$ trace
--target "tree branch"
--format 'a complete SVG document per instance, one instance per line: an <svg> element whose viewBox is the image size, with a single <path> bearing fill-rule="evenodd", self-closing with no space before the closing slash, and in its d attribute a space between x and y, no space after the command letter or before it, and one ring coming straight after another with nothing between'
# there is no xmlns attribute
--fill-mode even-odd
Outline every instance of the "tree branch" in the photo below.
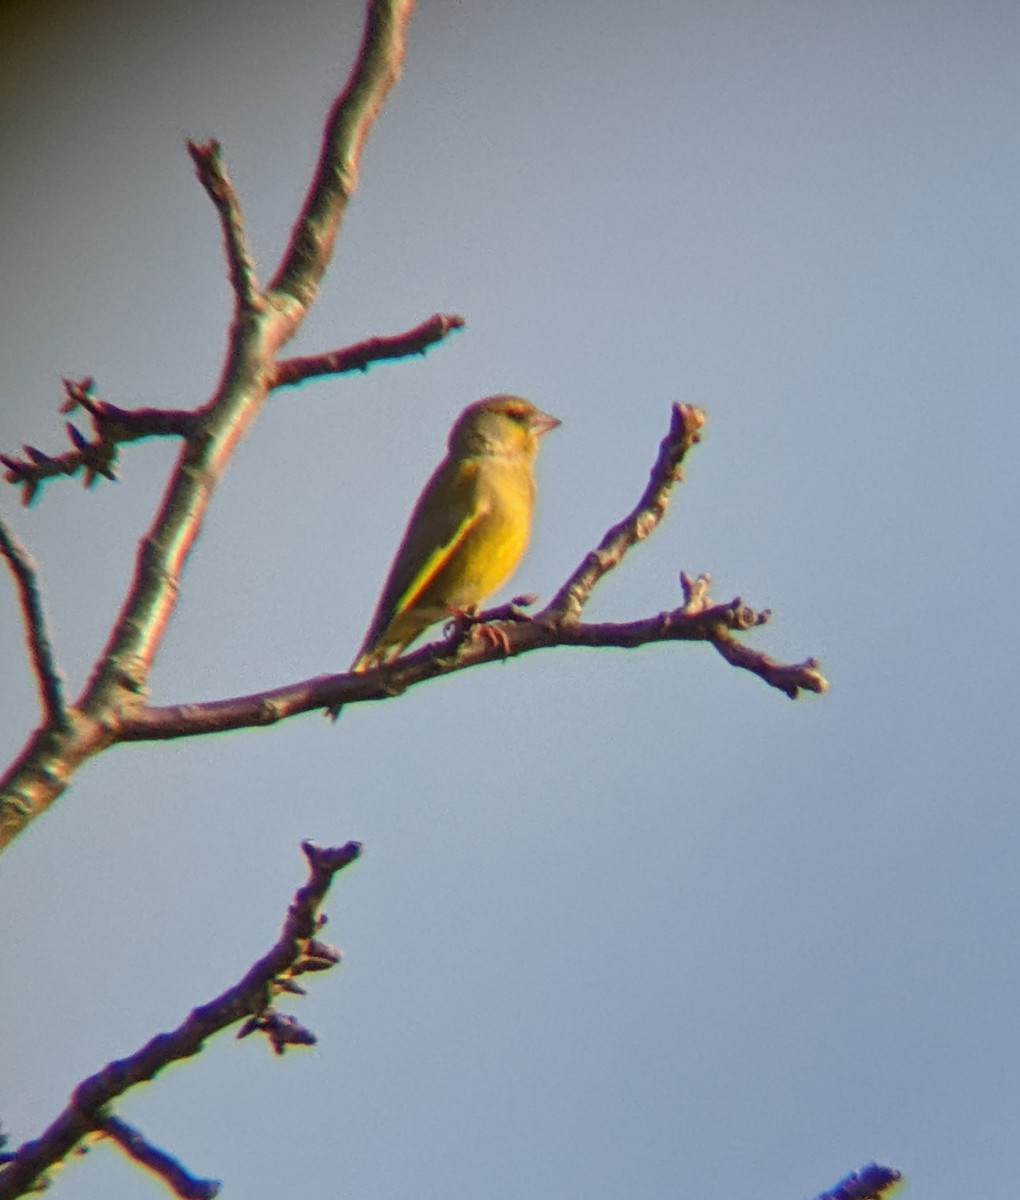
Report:
<svg viewBox="0 0 1020 1200"><path fill-rule="evenodd" d="M188 140L187 149L195 165L198 178L217 210L221 222L230 281L235 297L235 317L244 311L261 307L263 300L257 281L253 260L247 245L239 200L223 165L220 143L214 139L204 143Z"/></svg>
<svg viewBox="0 0 1020 1200"><path fill-rule="evenodd" d="M727 604L713 604L709 594L710 577L680 575L685 604L673 610L628 623L582 623L576 618L599 581L622 560L627 551L655 529L667 510L670 489L682 476L681 465L688 450L700 440L705 414L690 405L673 405L669 431L661 443L647 485L637 505L625 519L612 527L562 586L550 604L530 619L520 612L501 610L483 615L473 626L498 624L497 638L476 637L472 628L455 630L453 636L370 671L317 677L242 697L161 707L134 706L124 711L113 735L117 741L159 740L268 725L324 706L335 717L344 705L354 702L391 698L424 681L490 662L557 646L634 647L655 642L708 641L733 665L749 671L794 699L804 690L823 694L829 686L814 658L788 666L738 641L733 634L746 632L768 621L769 611L756 612L737 598Z"/></svg>
<svg viewBox="0 0 1020 1200"><path fill-rule="evenodd" d="M722 657L732 665L756 674L771 686L783 692L792 699L797 699L800 690L809 690L821 695L828 690L828 682L819 670L820 663L813 656L797 664L782 664L763 652L754 649L736 640L727 628L721 626L712 632L710 640Z"/></svg>
<svg viewBox="0 0 1020 1200"><path fill-rule="evenodd" d="M200 413L185 410L152 408L123 409L94 395L94 379L87 377L78 381L64 380L65 399L59 410L65 414L81 407L91 418L96 436L90 441L69 421L65 426L73 449L59 455L51 455L33 446L26 446L24 459L0 453L0 460L6 468L5 480L23 488L22 503L27 506L35 499L43 482L58 476L72 476L84 469L84 485L90 488L99 476L115 481L119 445L152 437L191 437L199 425ZM269 389L295 385L312 378L367 370L372 363L425 354L427 350L467 324L461 315L437 313L414 327L399 334L372 337L340 349L316 355L282 359L275 363ZM232 265L232 278L241 268ZM234 280L235 289L245 284Z"/></svg>
<svg viewBox="0 0 1020 1200"><path fill-rule="evenodd" d="M899 1171L874 1163L870 1163L857 1172L852 1173L838 1183L833 1189L818 1196L815 1200L882 1200L903 1177Z"/></svg>
<svg viewBox="0 0 1020 1200"><path fill-rule="evenodd" d="M767 616L744 606L739 599L692 614L682 607L628 623L587 623L548 619L542 614L522 620L500 620L506 609L481 614L478 624L490 625L495 614L498 631L496 640L473 634L473 625L466 639L458 634L367 672L319 676L248 695L219 700L166 706L139 706L124 712L114 732L116 741L163 740L270 725L302 713L325 708L333 711L355 702L390 699L425 681L541 649L558 647L627 648L662 642L706 642L716 645L730 630L743 631L763 623ZM787 667L748 647L740 646L744 657L734 663L795 699L801 690L822 694L829 688L814 659Z"/></svg>
<svg viewBox="0 0 1020 1200"><path fill-rule="evenodd" d="M410 0L370 0L362 43L347 85L328 118L318 167L268 304L259 306L233 322L222 378L213 399L198 413L198 425L183 449L160 508L138 554L130 589L80 703L88 715L113 714L120 706L136 702L147 686L148 674L175 604L182 570L200 529L212 494L238 442L257 417L273 383L277 350L293 335L315 293L330 256L343 211L355 181L362 144L397 73L403 54L403 32L412 7ZM302 299L299 308L287 302L281 291Z"/></svg>
<svg viewBox="0 0 1020 1200"><path fill-rule="evenodd" d="M219 1194L221 1187L220 1181L199 1178L191 1174L176 1158L149 1142L141 1132L116 1116L109 1115L97 1121L97 1129L113 1140L128 1157L163 1180L173 1193L184 1200L211 1200Z"/></svg>
<svg viewBox="0 0 1020 1200"><path fill-rule="evenodd" d="M373 337L338 350L311 356L284 359L277 362L273 388L292 386L311 378L355 371L366 371L371 363L415 355L424 355L427 349L446 338L449 334L464 327L465 321L461 315L437 313L413 328L402 333L383 337Z"/></svg>
<svg viewBox="0 0 1020 1200"><path fill-rule="evenodd" d="M74 452L58 461L34 450L28 452L32 464L8 458L7 465L29 500L45 476L78 470L111 475L117 441L170 432L184 436L184 444L157 511L136 555L129 589L83 692L69 712L71 729L59 736L45 729L36 730L0 781L0 850L63 792L79 765L116 741L115 729L126 710L138 706L176 599L184 565L196 539L212 495L235 448L258 414L276 380L278 351L294 334L318 286L355 181L362 145L402 62L405 30L413 6L411 0L370 0L362 43L345 88L327 117L318 166L270 294L235 313L221 377L211 399L193 413L155 414L150 409L133 415L98 402L82 384L69 402L84 407L102 428L95 445L73 429ZM250 301L255 282L241 232L239 205L211 147L200 147L197 163L221 213L235 295Z"/></svg>
<svg viewBox="0 0 1020 1200"><path fill-rule="evenodd" d="M36 565L31 557L8 527L0 513L0 552L7 562L15 581L24 623L26 639L34 671L45 727L65 731L68 727L68 713L64 702L61 676L56 665L43 606Z"/></svg>
<svg viewBox="0 0 1020 1200"><path fill-rule="evenodd" d="M65 398L60 407L61 413L70 413L81 407L90 416L96 434L90 441L69 421L65 427L73 448L63 454L52 456L32 446L24 446L26 457L22 459L0 454L0 461L8 468L5 477L8 482L23 487L22 504L32 503L42 482L57 476L72 476L83 469L85 487L91 487L99 475L112 480L116 479L115 465L120 444L154 436L189 437L196 423L196 415L188 411L150 408L127 410L101 400L93 394L94 380L88 377L79 381L63 380Z"/></svg>
<svg viewBox="0 0 1020 1200"><path fill-rule="evenodd" d="M706 414L694 406L675 404L672 410L670 429L662 442L647 485L637 504L630 514L606 533L597 547L589 553L559 590L543 615L570 620L576 620L599 580L620 563L628 550L654 530L665 515L672 486L682 479L682 464L688 450L700 441Z"/></svg>
<svg viewBox="0 0 1020 1200"><path fill-rule="evenodd" d="M107 1106L137 1084L149 1081L166 1066L199 1053L208 1037L247 1018L239 1036L258 1030L267 1034L276 1053L282 1053L286 1046L314 1041L313 1035L272 1008L271 999L281 991L301 993L293 979L303 973L326 969L340 961L339 953L314 939L321 923L317 913L336 873L358 858L362 849L356 841L337 848L322 848L309 841L301 844L309 866L309 878L293 897L277 942L238 982L211 1001L194 1009L173 1032L156 1035L129 1057L112 1062L76 1087L67 1106L38 1139L23 1144L0 1169L0 1200L13 1200L32 1188L43 1174L63 1159L89 1134L104 1127Z"/></svg>
<svg viewBox="0 0 1020 1200"><path fill-rule="evenodd" d="M306 310L315 298L348 202L357 185L360 158L364 141L390 88L398 79L403 60L406 29L413 9L413 0L369 0L366 21L356 63L345 88L334 104L327 119L317 169L288 244L269 289L270 297L283 308L290 299Z"/></svg>

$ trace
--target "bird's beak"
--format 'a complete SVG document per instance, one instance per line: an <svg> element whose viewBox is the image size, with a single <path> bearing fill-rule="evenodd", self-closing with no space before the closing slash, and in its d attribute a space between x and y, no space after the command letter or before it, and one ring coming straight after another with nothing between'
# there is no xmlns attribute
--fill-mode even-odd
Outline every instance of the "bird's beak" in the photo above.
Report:
<svg viewBox="0 0 1020 1200"><path fill-rule="evenodd" d="M531 423L531 428L535 435L539 437L554 429L562 424L560 420L544 412L538 411L533 417Z"/></svg>

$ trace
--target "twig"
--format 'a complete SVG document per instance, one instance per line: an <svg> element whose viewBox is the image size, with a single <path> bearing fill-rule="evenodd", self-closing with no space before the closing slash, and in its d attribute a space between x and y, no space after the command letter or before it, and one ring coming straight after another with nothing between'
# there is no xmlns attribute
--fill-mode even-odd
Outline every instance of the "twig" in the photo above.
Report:
<svg viewBox="0 0 1020 1200"><path fill-rule="evenodd" d="M796 664L782 664L767 654L737 641L726 628L716 629L709 639L723 658L732 665L756 674L771 686L783 692L792 699L796 699L800 690L807 690L820 694L826 693L829 685L819 668L819 662L813 657Z"/></svg>
<svg viewBox="0 0 1020 1200"><path fill-rule="evenodd" d="M65 399L60 408L61 413L71 413L80 407L90 416L95 433L94 439L88 439L69 421L65 427L72 446L71 450L59 455L50 455L32 446L24 446L25 457L21 458L0 454L0 460L7 468L6 481L23 487L22 504L31 504L44 480L58 476L71 476L84 469L84 486L91 487L99 475L115 481L118 448L120 444L155 436L170 436L188 438L196 427L197 415L184 410L147 408L127 410L100 399L93 394L94 380L88 377L79 381L63 380Z"/></svg>
<svg viewBox="0 0 1020 1200"><path fill-rule="evenodd" d="M282 307L287 297L306 310L313 301L332 252L333 245L350 197L356 189L362 146L388 92L397 79L403 62L405 33L413 8L413 0L369 0L362 40L353 70L343 91L332 107L326 122L317 168L288 244L268 290Z"/></svg>
<svg viewBox="0 0 1020 1200"><path fill-rule="evenodd" d="M682 462L688 450L700 441L705 414L693 405L675 404L672 410L670 429L662 442L647 485L638 503L627 517L608 531L595 549L589 553L560 589L540 617L553 617L565 620L576 620L599 580L620 563L629 549L652 532L665 515L672 486L682 478Z"/></svg>
<svg viewBox="0 0 1020 1200"><path fill-rule="evenodd" d="M119 445L155 436L190 438L197 429L201 414L187 410L151 408L125 409L96 397L93 378L87 377L81 380L64 380L65 399L59 411L68 414L81 407L90 417L96 434L87 440L70 421L65 425L73 449L54 456L33 446L24 446L24 458L0 453L0 462L7 468L5 480L23 488L22 503L27 506L36 498L41 484L52 477L73 475L84 469L84 485L90 488L99 476L115 481ZM460 314L436 314L409 330L394 335L371 337L343 348L321 354L282 359L275 364L271 388L295 385L311 378L367 370L371 363L425 354L427 350L467 324ZM254 275L244 274L240 258L231 278L243 297L249 296L246 286L255 287ZM228 252L243 254L242 245Z"/></svg>
<svg viewBox="0 0 1020 1200"><path fill-rule="evenodd" d="M122 714L114 734L117 741L161 740L266 725L322 707L334 716L349 702L388 699L427 679L551 646L630 647L656 642L702 641L711 643L728 662L753 673L793 699L803 691L823 694L829 686L814 658L789 666L740 643L734 636L766 623L769 611L756 612L738 598L727 604L713 604L709 595L709 577L680 575L685 602L680 608L630 623L582 624L577 617L601 577L621 562L627 551L654 530L665 514L671 487L681 476L681 465L689 448L700 440L705 414L691 405L673 405L669 431L661 444L647 485L637 505L625 519L612 527L562 586L550 604L532 618L521 620L519 614L481 614L481 624L513 616L500 626L499 639L453 637L365 673L317 677L246 696L164 707L134 707Z"/></svg>
<svg viewBox="0 0 1020 1200"><path fill-rule="evenodd" d="M309 878L293 897L277 942L236 984L211 1001L194 1009L174 1031L157 1035L129 1057L111 1063L76 1086L69 1103L38 1139L23 1144L0 1170L0 1200L13 1200L31 1187L43 1173L65 1158L83 1138L104 1125L107 1106L137 1084L148 1081L169 1064L196 1055L210 1036L253 1015L264 1020L274 1011L270 1003L275 992L296 990L289 983L295 975L333 965L340 956L313 938L320 925L316 915L336 873L357 859L362 849L356 841L337 848L322 848L306 841L302 845L309 867ZM294 1022L295 1035L288 1044L305 1044L310 1035Z"/></svg>
<svg viewBox="0 0 1020 1200"><path fill-rule="evenodd" d="M16 585L45 725L52 729L66 730L70 724L64 701L61 677L56 665L43 606L36 565L0 515L0 551L10 567Z"/></svg>
<svg viewBox="0 0 1020 1200"><path fill-rule="evenodd" d="M174 1194L184 1200L211 1200L218 1195L221 1187L220 1181L199 1178L191 1174L178 1160L147 1140L141 1132L116 1116L109 1115L97 1121L97 1127L120 1147L130 1158L162 1179Z"/></svg>
<svg viewBox="0 0 1020 1200"><path fill-rule="evenodd" d="M223 164L220 142L213 139L205 143L187 141L187 149L195 165L198 178L217 210L221 223L231 286L234 291L237 311L256 309L262 303L253 260L247 245L239 200Z"/></svg>
<svg viewBox="0 0 1020 1200"><path fill-rule="evenodd" d="M359 371L366 371L372 362L405 357L417 354L424 355L427 349L444 339L452 332L465 326L465 318L454 314L435 314L417 326L400 334L370 338L338 350L317 355L284 359L277 363L273 387L294 385L313 377Z"/></svg>
<svg viewBox="0 0 1020 1200"><path fill-rule="evenodd" d="M874 1163L870 1163L857 1172L852 1173L837 1184L833 1189L818 1196L815 1200L878 1200L887 1195L902 1178L900 1171Z"/></svg>

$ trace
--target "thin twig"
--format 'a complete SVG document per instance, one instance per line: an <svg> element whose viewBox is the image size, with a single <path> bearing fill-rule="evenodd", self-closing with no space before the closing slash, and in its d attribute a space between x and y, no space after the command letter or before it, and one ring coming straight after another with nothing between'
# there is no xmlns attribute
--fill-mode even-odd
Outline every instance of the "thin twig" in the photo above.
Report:
<svg viewBox="0 0 1020 1200"><path fill-rule="evenodd" d="M771 686L783 692L792 699L796 699L800 690L807 690L823 695L828 689L828 682L820 671L818 661L812 657L798 664L782 664L767 654L738 641L729 630L720 627L714 631L709 639L723 658L732 665L756 674Z"/></svg>
<svg viewBox="0 0 1020 1200"><path fill-rule="evenodd" d="M80 408L90 417L95 433L93 439L86 439L74 424L67 422L65 427L73 448L63 454L51 455L31 446L24 446L25 458L0 454L0 460L7 468L6 481L23 487L22 504L29 505L35 497L42 482L58 476L73 476L80 470L84 471L84 485L89 488L99 476L115 481L118 445L151 437L189 437L196 427L197 415L185 410L148 408L127 410L100 399L93 393L94 379L88 377L81 380L63 380L65 398L60 408L61 413L71 413Z"/></svg>
<svg viewBox="0 0 1020 1200"><path fill-rule="evenodd" d="M576 620L599 580L620 563L628 550L651 533L666 514L671 487L682 478L682 462L688 450L700 440L706 414L693 405L675 404L672 410L670 429L661 444L646 487L636 506L626 518L608 530L597 547L589 553L560 589L540 616L568 620Z"/></svg>
<svg viewBox="0 0 1020 1200"><path fill-rule="evenodd" d="M31 657L45 725L50 728L65 730L69 727L69 718L63 696L62 680L56 664L42 601L36 564L0 515L0 552L8 563L16 584L25 628L26 639Z"/></svg>
<svg viewBox="0 0 1020 1200"><path fill-rule="evenodd" d="M870 1163L857 1172L852 1173L837 1184L833 1189L818 1196L815 1200L880 1200L888 1194L902 1178L901 1173L893 1168L888 1168L875 1163Z"/></svg>
<svg viewBox="0 0 1020 1200"><path fill-rule="evenodd" d="M162 1179L174 1194L184 1200L211 1200L219 1194L221 1187L220 1181L200 1178L193 1175L174 1157L148 1141L141 1132L116 1116L108 1115L97 1121L97 1127L112 1140L134 1161Z"/></svg>
<svg viewBox="0 0 1020 1200"><path fill-rule="evenodd" d="M318 355L288 358L278 361L273 387L280 387L294 385L314 377L339 374L355 371L366 371L371 363L419 354L424 355L427 349L446 338L450 333L465 326L465 318L454 314L436 314L411 329L396 335L372 337L344 348Z"/></svg>
<svg viewBox="0 0 1020 1200"><path fill-rule="evenodd" d="M309 865L308 881L293 895L280 936L270 951L253 965L240 981L206 1004L196 1007L174 1031L157 1035L129 1057L112 1062L76 1087L67 1106L37 1140L24 1143L0 1170L0 1200L11 1200L24 1194L43 1173L65 1158L83 1138L102 1126L108 1105L139 1083L146 1082L171 1063L196 1055L210 1036L253 1015L268 1025L273 995L282 990L293 992L293 987L279 985L308 970L321 970L339 960L336 952L326 954L314 938L320 924L316 915L336 873L357 859L362 849L356 841L337 848L321 848L307 841L301 845ZM287 1038L288 1044L306 1044L311 1035L293 1022L294 1036ZM279 1038L279 1029L287 1026L285 1017L264 1031Z"/></svg>
<svg viewBox="0 0 1020 1200"><path fill-rule="evenodd" d="M187 149L195 165L198 178L217 210L220 219L229 271L230 283L235 295L237 310L252 310L260 306L262 302L253 260L247 243L239 199L223 164L220 142L213 139L205 143L187 141Z"/></svg>
<svg viewBox="0 0 1020 1200"><path fill-rule="evenodd" d="M313 301L332 253L332 248L350 197L357 186L362 147L388 92L399 76L404 56L406 30L414 5L412 0L369 0L362 40L353 69L343 91L332 107L326 121L317 167L288 244L268 290L281 307L288 297L306 310Z"/></svg>

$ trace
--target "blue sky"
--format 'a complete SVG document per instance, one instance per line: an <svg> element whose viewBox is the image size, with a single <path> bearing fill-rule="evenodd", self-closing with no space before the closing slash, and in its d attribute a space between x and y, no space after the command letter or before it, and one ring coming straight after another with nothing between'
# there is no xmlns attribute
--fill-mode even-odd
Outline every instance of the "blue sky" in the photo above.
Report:
<svg viewBox="0 0 1020 1200"><path fill-rule="evenodd" d="M0 1118L18 1141L41 1130L79 1077L131 1049L234 980L273 938L302 869L298 841L364 841L365 858L339 878L326 909L347 961L292 1007L321 1037L315 1050L286 1056L228 1038L124 1102L121 1115L233 1194L392 1197L810 1197L872 1157L901 1168L924 1200L1013 1194L1020 1095L1015 995L1020 987L1015 642L999 620L1017 586L1016 506L1020 9L994 2L462 3L434 0L414 18L404 76L378 122L326 287L293 349L306 354L408 327L436 310L464 313L468 328L425 358L280 393L242 446L215 500L152 681L156 703L232 695L346 667L357 648L404 521L459 409L486 392L520 392L564 421L542 446L534 543L510 590L549 594L639 494L676 399L699 404L710 418L664 526L595 592L592 619L641 617L678 604L677 571L713 573L715 594L774 610L753 642L788 661L819 655L833 690L792 703L700 646L544 653L432 683L392 702L349 709L336 727L312 715L268 731L117 750L94 761L0 863ZM100 395L123 406L201 404L217 380L230 304L215 219L183 149L184 138L218 136L243 203L262 279L270 276L313 164L322 118L358 43L361 6L320 2L162 5L15 1L0 8L0 449L61 446L60 377L94 374ZM75 691L102 644L174 452L155 442L126 450L118 485L51 484L31 510L0 502L41 564L61 662ZM36 719L17 611L0 590L1 739L13 755ZM60 1175L62 1198L158 1196L162 1190L102 1146Z"/></svg>

